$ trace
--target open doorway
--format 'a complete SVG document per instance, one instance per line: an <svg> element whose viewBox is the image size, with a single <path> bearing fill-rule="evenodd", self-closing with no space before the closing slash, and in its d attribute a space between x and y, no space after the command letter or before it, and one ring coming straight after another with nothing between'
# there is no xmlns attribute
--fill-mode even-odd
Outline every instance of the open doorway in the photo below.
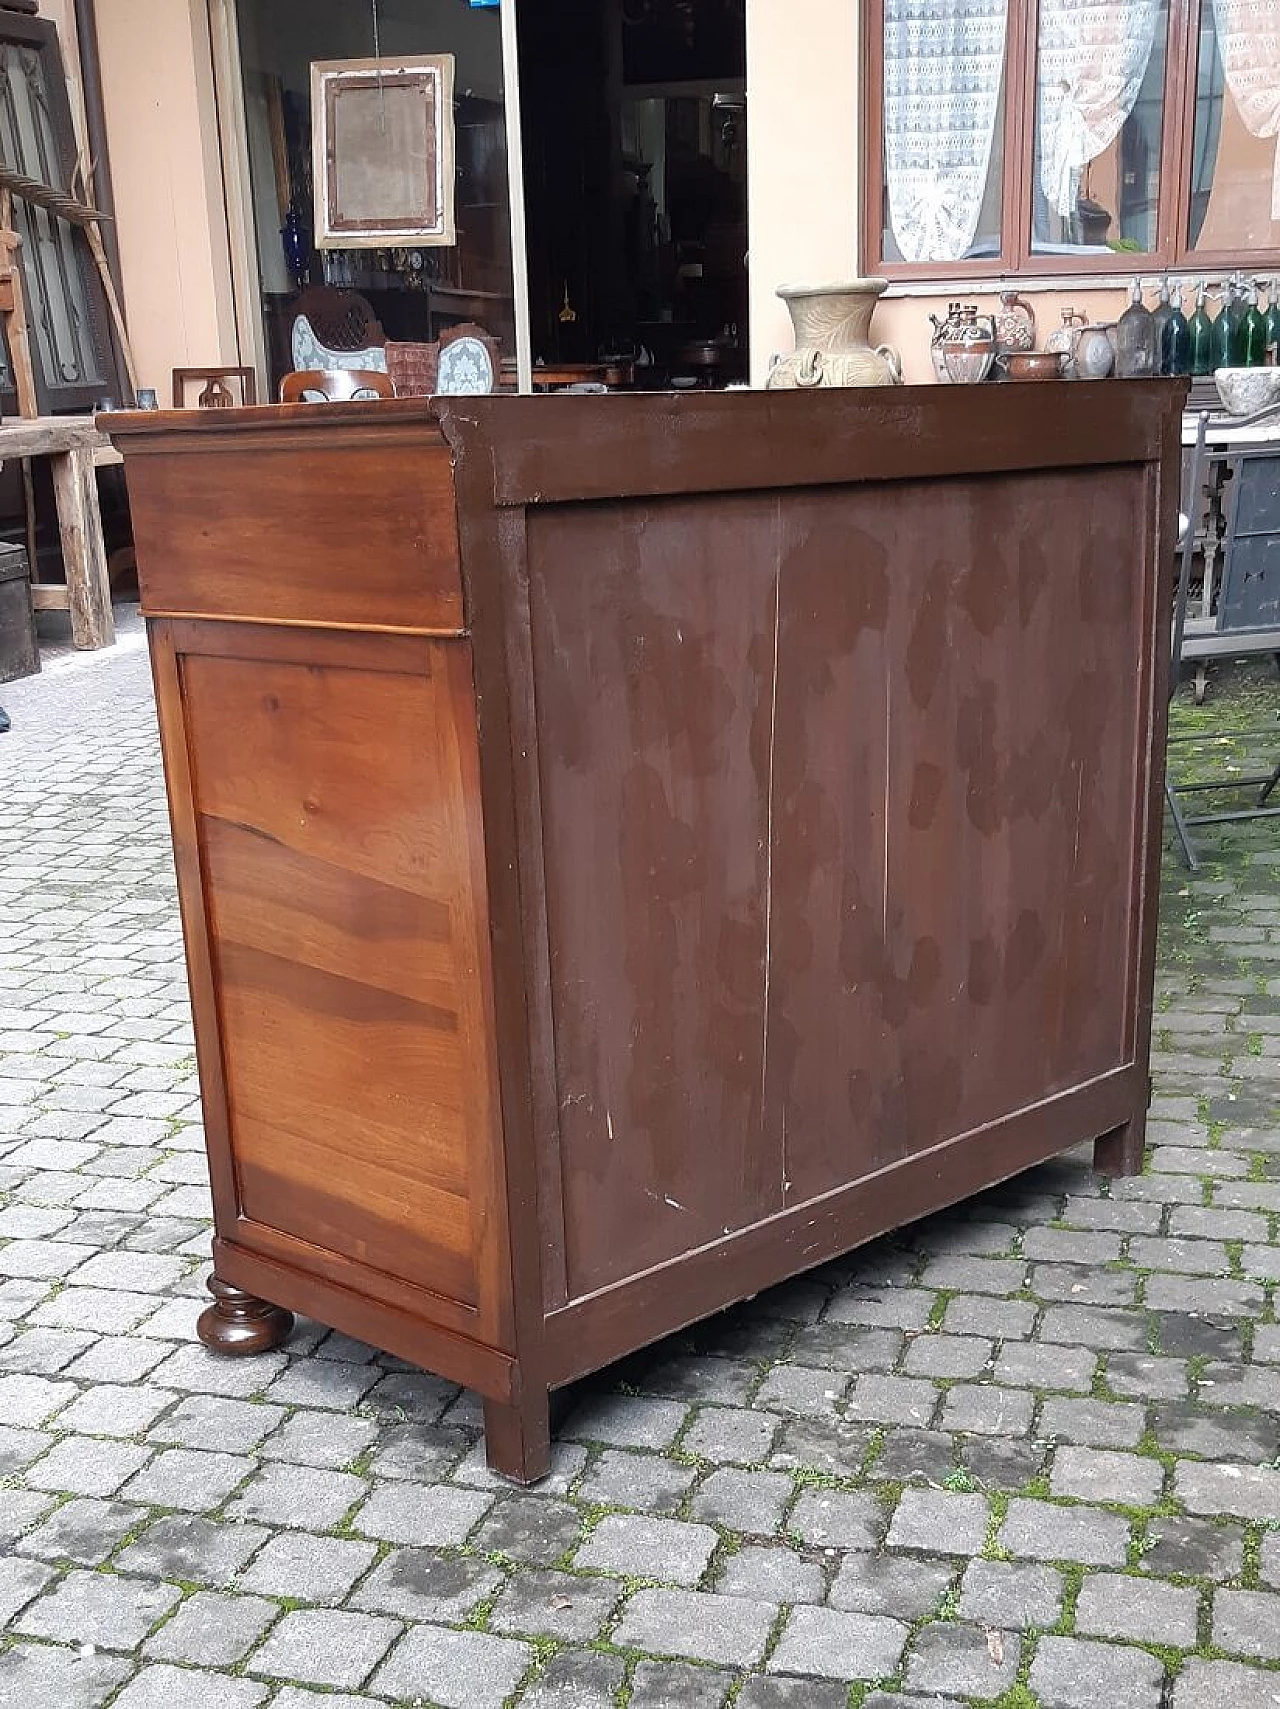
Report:
<svg viewBox="0 0 1280 1709"><path fill-rule="evenodd" d="M723 386L748 376L746 0L518 0L518 25L532 345L535 367L634 359L637 386Z"/></svg>

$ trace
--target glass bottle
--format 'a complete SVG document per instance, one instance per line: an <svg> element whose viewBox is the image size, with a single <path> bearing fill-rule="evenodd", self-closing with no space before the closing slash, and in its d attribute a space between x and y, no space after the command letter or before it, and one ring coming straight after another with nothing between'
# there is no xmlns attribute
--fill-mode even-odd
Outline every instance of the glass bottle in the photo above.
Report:
<svg viewBox="0 0 1280 1709"><path fill-rule="evenodd" d="M1160 282L1157 305L1151 315L1152 326L1151 331L1153 350L1153 373L1160 375L1167 372L1164 362L1164 346L1165 332L1172 315L1168 277L1163 277Z"/></svg>
<svg viewBox="0 0 1280 1709"><path fill-rule="evenodd" d="M1214 324L1207 311L1206 302L1206 285L1203 279L1198 282L1194 312L1188 324L1190 355L1190 374L1197 376L1206 376L1212 373L1214 365L1213 356Z"/></svg>
<svg viewBox="0 0 1280 1709"><path fill-rule="evenodd" d="M1277 299L1277 281L1273 277L1269 282L1268 296L1269 300L1265 318L1266 324L1266 337L1267 361L1270 366L1280 363L1280 303Z"/></svg>
<svg viewBox="0 0 1280 1709"><path fill-rule="evenodd" d="M1235 367L1235 335L1238 318L1235 297L1236 282L1233 278L1225 282L1222 306L1213 324L1212 363L1211 369Z"/></svg>
<svg viewBox="0 0 1280 1709"><path fill-rule="evenodd" d="M1244 367L1259 367L1264 365L1266 353L1266 325L1265 318L1259 307L1256 281L1249 287L1245 309L1238 324L1235 340L1236 365Z"/></svg>
<svg viewBox="0 0 1280 1709"><path fill-rule="evenodd" d="M1190 326L1182 307L1182 291L1180 283L1173 287L1171 311L1163 326L1161 357L1161 372L1167 375L1178 376L1189 374L1191 370Z"/></svg>
<svg viewBox="0 0 1280 1709"><path fill-rule="evenodd" d="M1130 302L1118 322L1116 332L1116 359L1115 372L1119 378L1148 378L1155 372L1155 354L1152 313L1144 304L1140 279L1135 278L1131 285Z"/></svg>

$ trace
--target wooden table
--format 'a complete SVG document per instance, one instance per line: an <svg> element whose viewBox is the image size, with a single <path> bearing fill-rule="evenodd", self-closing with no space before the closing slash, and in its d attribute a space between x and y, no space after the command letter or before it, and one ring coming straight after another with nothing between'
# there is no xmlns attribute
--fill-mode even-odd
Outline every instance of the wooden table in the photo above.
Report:
<svg viewBox="0 0 1280 1709"><path fill-rule="evenodd" d="M8 418L0 422L0 464L11 459L47 458L52 474L66 581L64 585L37 582L37 564L31 563L33 603L37 609L69 610L74 646L86 649L105 647L114 642L114 623L95 469L122 460L107 439L98 431L91 417Z"/></svg>
<svg viewBox="0 0 1280 1709"><path fill-rule="evenodd" d="M1104 1171L1141 1170L1148 1094L1181 386L1140 382L455 400L413 400L113 418L125 458L157 690L218 1232L202 1339L227 1354L275 1346L302 1312L480 1391L491 1464L523 1481L548 1471L551 1391L745 1297L1086 1140Z"/></svg>

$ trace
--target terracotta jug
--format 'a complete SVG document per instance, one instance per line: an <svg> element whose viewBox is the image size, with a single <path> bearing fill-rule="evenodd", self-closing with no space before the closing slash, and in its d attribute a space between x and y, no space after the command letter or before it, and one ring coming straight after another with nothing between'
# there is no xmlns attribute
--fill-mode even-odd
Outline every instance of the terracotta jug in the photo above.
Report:
<svg viewBox="0 0 1280 1709"><path fill-rule="evenodd" d="M863 386L902 384L901 364L897 352L887 345L871 347L869 340L871 322L877 300L888 286L884 278L864 278L821 286L781 287L777 293L787 304L795 330L796 348L793 353L776 358L766 383L769 389Z"/></svg>

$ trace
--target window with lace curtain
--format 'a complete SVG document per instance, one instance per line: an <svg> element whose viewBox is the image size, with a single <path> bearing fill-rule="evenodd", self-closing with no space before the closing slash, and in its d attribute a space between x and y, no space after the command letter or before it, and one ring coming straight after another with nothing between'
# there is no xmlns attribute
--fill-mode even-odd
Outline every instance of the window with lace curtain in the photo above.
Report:
<svg viewBox="0 0 1280 1709"><path fill-rule="evenodd" d="M998 273L1118 273L1171 268L1280 270L1280 0L868 0L864 74L866 125L863 251L866 270L938 279Z"/></svg>

